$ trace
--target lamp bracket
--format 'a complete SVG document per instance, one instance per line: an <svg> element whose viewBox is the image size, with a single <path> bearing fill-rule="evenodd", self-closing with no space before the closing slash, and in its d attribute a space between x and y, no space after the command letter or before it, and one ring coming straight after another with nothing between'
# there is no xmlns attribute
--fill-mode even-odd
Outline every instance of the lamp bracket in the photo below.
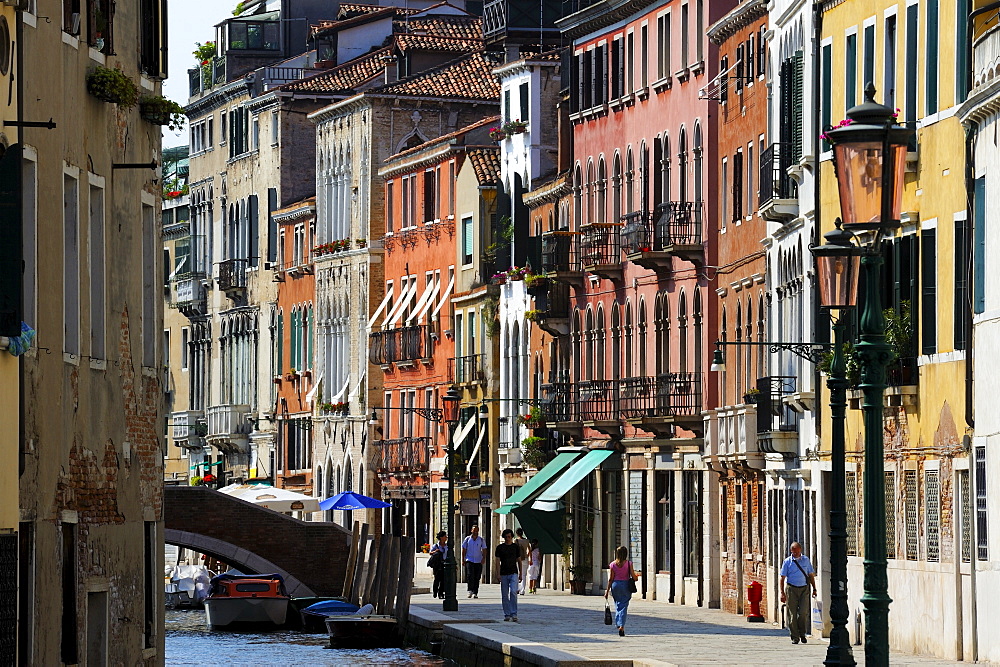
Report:
<svg viewBox="0 0 1000 667"><path fill-rule="evenodd" d="M825 354L833 349L833 345L829 343L782 342L766 341L759 342L741 341L716 341L716 346L756 346L767 347L770 353L775 353L779 351L788 351L812 363L819 363Z"/></svg>
<svg viewBox="0 0 1000 667"><path fill-rule="evenodd" d="M391 410L402 411L405 413L412 413L424 418L426 420L439 423L443 421L443 410L439 408L404 407L373 407L372 410Z"/></svg>

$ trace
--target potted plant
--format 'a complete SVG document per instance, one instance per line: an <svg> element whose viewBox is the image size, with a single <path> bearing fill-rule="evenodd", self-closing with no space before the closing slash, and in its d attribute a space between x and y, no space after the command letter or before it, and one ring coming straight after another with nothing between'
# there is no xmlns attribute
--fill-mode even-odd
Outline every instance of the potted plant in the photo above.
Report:
<svg viewBox="0 0 1000 667"><path fill-rule="evenodd" d="M505 285L508 279L508 274L505 272L499 272L492 275L491 279L493 284L500 285Z"/></svg>
<svg viewBox="0 0 1000 667"><path fill-rule="evenodd" d="M494 127L489 130L489 135L492 140L498 142L504 140L507 136L501 127Z"/></svg>
<svg viewBox="0 0 1000 667"><path fill-rule="evenodd" d="M189 479L189 486L198 486L202 484L203 478L200 476L194 476Z"/></svg>
<svg viewBox="0 0 1000 667"><path fill-rule="evenodd" d="M508 269L507 274L509 279L513 281L522 281L528 273L528 267L519 267L513 266Z"/></svg>
<svg viewBox="0 0 1000 667"><path fill-rule="evenodd" d="M744 396L744 402L748 404L757 404L760 394L760 390L755 387L748 389Z"/></svg>
<svg viewBox="0 0 1000 667"><path fill-rule="evenodd" d="M539 406L532 406L527 414L521 415L518 416L518 422L522 425L532 428L538 428L542 426L544 414Z"/></svg>
<svg viewBox="0 0 1000 667"><path fill-rule="evenodd" d="M285 373L285 380L290 382L296 380L298 377L296 370L297 369L291 368Z"/></svg>
<svg viewBox="0 0 1000 667"><path fill-rule="evenodd" d="M193 433L197 436L202 437L206 436L208 432L208 427L207 423L203 422L196 422L192 428Z"/></svg>
<svg viewBox="0 0 1000 667"><path fill-rule="evenodd" d="M116 104L123 109L131 109L139 100L139 90L136 84L120 70L99 65L88 72L86 80L87 89L90 94L103 101Z"/></svg>
<svg viewBox="0 0 1000 667"><path fill-rule="evenodd" d="M183 108L177 103L162 96L145 96L140 101L140 113L145 120L154 124L167 126L169 130L176 131L183 127L186 120Z"/></svg>
<svg viewBox="0 0 1000 667"><path fill-rule="evenodd" d="M547 286L548 282L547 276L541 274L527 273L524 278L527 289L539 288Z"/></svg>
<svg viewBox="0 0 1000 667"><path fill-rule="evenodd" d="M537 436L529 436L522 440L523 461L530 467L539 470L543 468L548 461L548 455L543 449L545 438Z"/></svg>
<svg viewBox="0 0 1000 667"><path fill-rule="evenodd" d="M545 318L545 311L534 309L525 312L525 316L528 320L533 322L537 322Z"/></svg>
<svg viewBox="0 0 1000 667"><path fill-rule="evenodd" d="M575 595L587 595L587 590L588 578L590 573L588 568L580 566L572 566L568 568L571 577L570 583L571 589L571 593Z"/></svg>
<svg viewBox="0 0 1000 667"><path fill-rule="evenodd" d="M519 119L508 121L500 128L503 132L509 135L524 133L527 129L527 122L526 122Z"/></svg>
<svg viewBox="0 0 1000 667"><path fill-rule="evenodd" d="M365 248L367 245L367 239L366 239L358 238L360 239L355 239L356 246L359 248Z"/></svg>

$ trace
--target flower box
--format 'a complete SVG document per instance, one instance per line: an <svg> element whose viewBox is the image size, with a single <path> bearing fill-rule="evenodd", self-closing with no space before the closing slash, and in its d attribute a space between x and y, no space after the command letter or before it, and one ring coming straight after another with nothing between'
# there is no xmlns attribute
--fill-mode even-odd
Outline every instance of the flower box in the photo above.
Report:
<svg viewBox="0 0 1000 667"><path fill-rule="evenodd" d="M116 104L124 109L128 109L134 106L138 102L139 94L138 86L126 75L122 71L115 68L110 68L98 65L87 74L86 83L88 92L99 100Z"/></svg>

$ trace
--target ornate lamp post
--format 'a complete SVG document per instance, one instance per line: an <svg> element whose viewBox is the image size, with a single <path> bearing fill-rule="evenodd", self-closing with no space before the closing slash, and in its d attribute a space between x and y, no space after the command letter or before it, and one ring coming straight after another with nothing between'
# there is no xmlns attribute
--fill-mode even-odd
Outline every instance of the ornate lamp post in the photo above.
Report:
<svg viewBox="0 0 1000 667"><path fill-rule="evenodd" d="M825 665L855 665L847 626L849 615L847 595L847 531L845 471L845 425L847 402L846 393L849 383L846 373L846 360L844 356L844 335L846 327L842 314L833 324L834 341L827 385L830 390L831 422L831 465L832 469L830 527L830 615L832 627ZM854 235L842 229L839 217L836 222L836 229L824 235L827 240L825 245L810 248L816 259L821 307L828 310L847 310L856 307L860 257L864 250L850 243Z"/></svg>
<svg viewBox="0 0 1000 667"><path fill-rule="evenodd" d="M447 500L449 546L444 563L444 576L445 598L443 602L443 611L458 611L458 604L456 595L457 577L457 563L455 557L455 550L460 547L460 543L456 538L454 527L455 480L454 441L455 430L459 421L459 410L461 395L455 388L450 388L442 398L443 412L444 421L448 424L448 445L447 450L448 462L447 466L448 474L448 502Z"/></svg>
<svg viewBox="0 0 1000 667"><path fill-rule="evenodd" d="M860 300L860 340L856 352L861 368L861 389L864 395L863 410L865 445L863 480L864 515L864 558L865 656L868 667L880 667L889 664L888 635L888 609L890 602L886 573L883 416L883 396L886 383L886 367L892 358L892 352L885 340L885 322L880 295L883 235L899 225L906 153L913 131L897 124L891 109L874 101L875 86L868 82L864 102L846 112L850 122L826 133L826 138L832 143L844 229L861 236L865 252L861 259L865 289Z"/></svg>

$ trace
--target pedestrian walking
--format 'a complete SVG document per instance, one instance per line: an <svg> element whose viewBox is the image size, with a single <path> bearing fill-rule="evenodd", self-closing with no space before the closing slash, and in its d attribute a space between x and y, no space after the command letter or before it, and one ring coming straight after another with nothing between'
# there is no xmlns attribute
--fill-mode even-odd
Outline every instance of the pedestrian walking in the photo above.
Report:
<svg viewBox="0 0 1000 667"><path fill-rule="evenodd" d="M608 587L605 594L606 601L610 593L614 600L616 609L615 622L620 636L625 637L624 627L627 619L627 610L632 594L635 590L635 582L637 578L632 563L628 558L628 549L624 546L619 546L615 552L615 559L609 565L610 574Z"/></svg>
<svg viewBox="0 0 1000 667"><path fill-rule="evenodd" d="M536 594L541 572L542 558L537 540L530 540L527 578L529 581L528 588L528 592L532 594Z"/></svg>
<svg viewBox="0 0 1000 667"><path fill-rule="evenodd" d="M437 542L430 548L429 552L428 567L431 567L434 575L432 590L433 598L445 598L445 593L443 580L444 562L447 558L448 546L448 534L444 531L440 531L437 535Z"/></svg>
<svg viewBox="0 0 1000 667"><path fill-rule="evenodd" d="M526 563L529 561L530 549L530 545L529 540L525 538L522 527L518 527L515 531L516 536L514 541L521 549L521 555L522 561ZM527 577L523 577L521 581L518 593L524 595L527 582Z"/></svg>
<svg viewBox="0 0 1000 667"><path fill-rule="evenodd" d="M501 589L501 598L504 615L504 621L518 622L517 609L517 594L519 582L523 580L522 561L522 548L514 542L514 532L509 529L505 529L502 534L503 542L497 546L494 553L497 563Z"/></svg>
<svg viewBox="0 0 1000 667"><path fill-rule="evenodd" d="M802 553L802 546L797 542L793 542L789 548L791 555L784 560L780 570L780 601L786 604L789 630L792 644L806 643L809 631L810 611L810 598L807 591L811 585L812 597L816 597L817 591L815 580L815 571L808 557Z"/></svg>
<svg viewBox="0 0 1000 667"><path fill-rule="evenodd" d="M488 546L483 538L479 536L479 530L478 525L473 525L469 535L465 537L462 543L462 555L465 566L468 594L468 598L478 598L479 587L483 568L483 563Z"/></svg>

